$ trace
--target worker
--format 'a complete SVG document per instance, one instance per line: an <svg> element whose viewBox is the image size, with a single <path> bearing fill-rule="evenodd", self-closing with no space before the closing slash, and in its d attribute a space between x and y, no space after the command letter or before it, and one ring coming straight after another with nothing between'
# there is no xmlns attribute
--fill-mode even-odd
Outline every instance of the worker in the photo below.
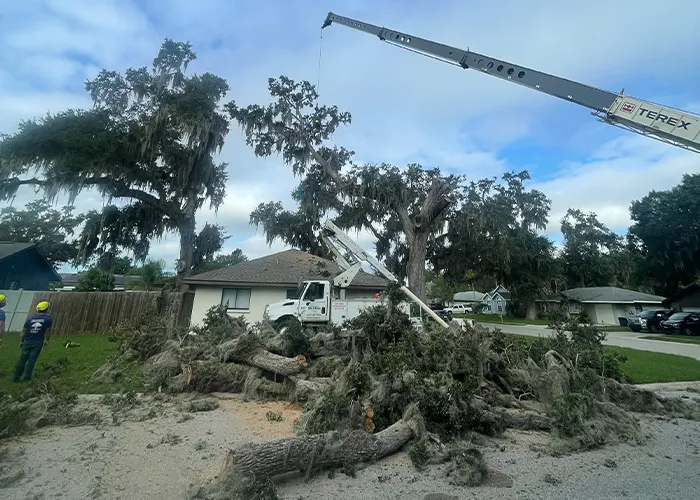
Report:
<svg viewBox="0 0 700 500"><path fill-rule="evenodd" d="M36 313L27 318L21 333L20 347L21 351L20 357L15 369L13 381L19 383L21 376L26 382L31 380L35 364L43 347L48 345L50 337L50 330L53 324L53 319L49 313L50 304L46 301L42 301L36 307Z"/></svg>
<svg viewBox="0 0 700 500"><path fill-rule="evenodd" d="M5 331L5 327L6 315L3 308L5 307L6 303L6 297L4 294L0 294L0 346L2 343Z"/></svg>

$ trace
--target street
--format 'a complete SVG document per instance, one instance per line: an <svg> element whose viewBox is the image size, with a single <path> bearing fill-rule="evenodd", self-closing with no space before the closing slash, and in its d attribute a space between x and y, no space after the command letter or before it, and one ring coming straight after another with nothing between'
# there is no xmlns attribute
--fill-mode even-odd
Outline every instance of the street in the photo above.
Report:
<svg viewBox="0 0 700 500"><path fill-rule="evenodd" d="M631 331L627 332L608 332L607 338L603 344L642 350L691 357L700 360L700 344L686 344L673 342L641 339L642 336L649 335L648 333L637 333ZM545 326L537 325L521 325L494 323L479 323L490 330L498 328L507 333L532 336L536 337L549 336L554 332Z"/></svg>

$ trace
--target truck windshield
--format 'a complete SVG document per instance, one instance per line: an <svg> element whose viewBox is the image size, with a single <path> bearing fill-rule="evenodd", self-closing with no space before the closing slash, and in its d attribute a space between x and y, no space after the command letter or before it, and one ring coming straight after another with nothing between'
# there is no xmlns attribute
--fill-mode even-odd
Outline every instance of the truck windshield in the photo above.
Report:
<svg viewBox="0 0 700 500"><path fill-rule="evenodd" d="M303 283L299 284L293 294L288 297L288 298L293 300L300 299L306 287L307 283Z"/></svg>

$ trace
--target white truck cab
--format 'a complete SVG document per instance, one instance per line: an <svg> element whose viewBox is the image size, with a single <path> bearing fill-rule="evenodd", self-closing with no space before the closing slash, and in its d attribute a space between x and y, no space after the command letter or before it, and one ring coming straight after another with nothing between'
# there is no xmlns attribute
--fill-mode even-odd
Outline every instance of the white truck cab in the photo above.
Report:
<svg viewBox="0 0 700 500"><path fill-rule="evenodd" d="M341 325L346 321L357 317L363 310L383 303L381 298L340 299L330 281L304 281L298 287L293 299L268 304L265 309L265 318L274 323L281 324L288 319L295 318L305 324L331 324ZM404 303L400 307L404 312L409 313L409 305Z"/></svg>

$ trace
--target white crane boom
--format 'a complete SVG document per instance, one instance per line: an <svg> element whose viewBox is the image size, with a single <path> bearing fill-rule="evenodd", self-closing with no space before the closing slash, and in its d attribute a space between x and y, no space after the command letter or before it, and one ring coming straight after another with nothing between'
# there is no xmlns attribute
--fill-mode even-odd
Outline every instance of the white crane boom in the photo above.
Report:
<svg viewBox="0 0 700 500"><path fill-rule="evenodd" d="M322 27L336 23L377 36L381 41L467 69L471 69L563 99L591 109L599 121L631 131L700 154L700 116L693 113L661 105L594 87L504 61L468 50L460 49L404 33L338 15L330 12Z"/></svg>
<svg viewBox="0 0 700 500"><path fill-rule="evenodd" d="M336 256L340 255L343 261L348 264L347 260L343 256L338 247L344 248L357 261L347 270L336 278L336 280L342 277L343 285L339 284L334 280L336 286L348 286L349 284L360 269L362 261L366 261L380 273L385 278L390 281L399 282L398 278L392 273L374 257L367 252L345 233L341 230L332 222L329 220L324 223L323 240L326 244ZM433 319L439 323L443 327L447 328L448 324L430 308L418 297L403 284L400 289ZM348 270L355 270L348 282L347 278Z"/></svg>

